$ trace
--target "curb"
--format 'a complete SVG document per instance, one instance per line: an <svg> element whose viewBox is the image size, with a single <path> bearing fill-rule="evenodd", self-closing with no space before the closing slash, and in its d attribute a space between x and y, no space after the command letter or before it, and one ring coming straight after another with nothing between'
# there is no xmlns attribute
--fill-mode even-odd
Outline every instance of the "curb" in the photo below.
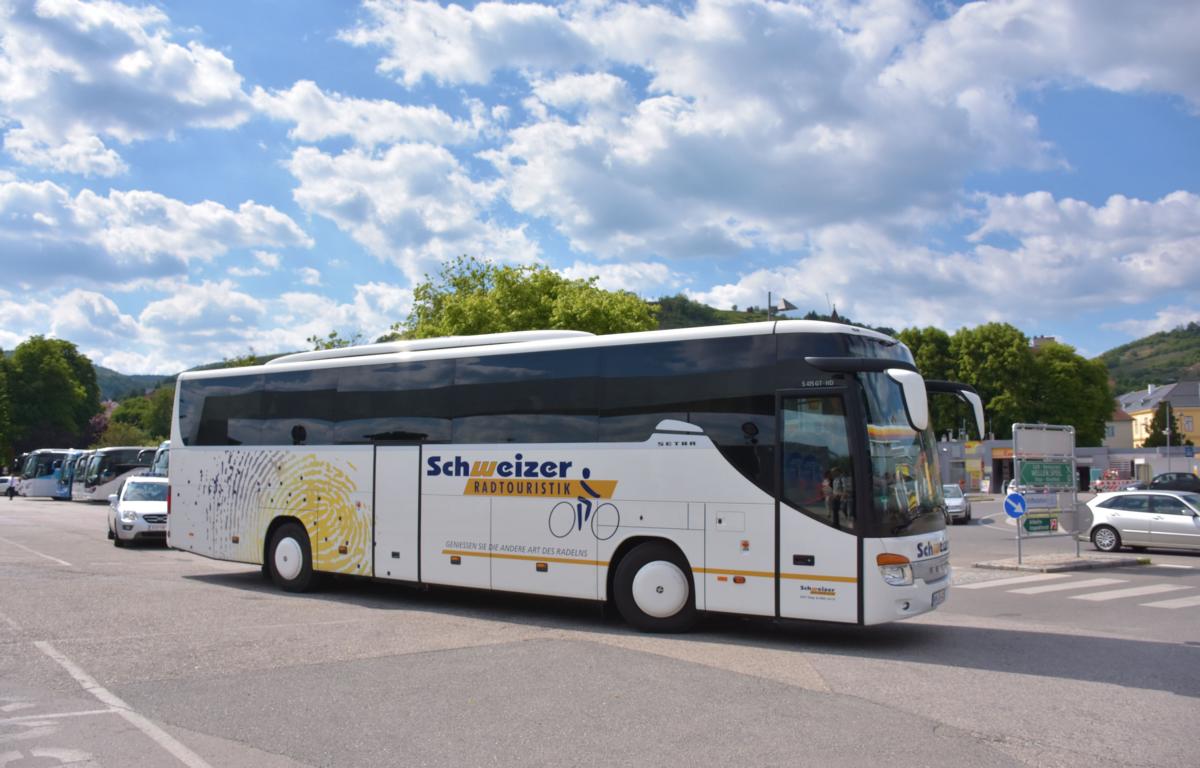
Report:
<svg viewBox="0 0 1200 768"><path fill-rule="evenodd" d="M1025 558L1025 562L1019 564L1016 559L980 562L973 564L974 568L1048 573L1065 571L1142 566L1151 564L1151 557L1081 558L1048 560L1038 560L1034 558Z"/></svg>

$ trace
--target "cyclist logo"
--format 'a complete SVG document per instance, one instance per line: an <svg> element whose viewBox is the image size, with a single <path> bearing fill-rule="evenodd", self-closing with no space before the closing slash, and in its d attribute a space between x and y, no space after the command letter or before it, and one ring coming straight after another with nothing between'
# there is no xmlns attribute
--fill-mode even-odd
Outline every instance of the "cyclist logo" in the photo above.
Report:
<svg viewBox="0 0 1200 768"><path fill-rule="evenodd" d="M587 523L598 540L606 540L614 536L619 525L620 515L616 506L609 502L603 502L598 505L593 505L593 499L600 499L602 495L587 483L591 475L590 469L585 467L582 471L582 479L578 483L582 491L577 497L575 503L564 501L555 504L550 513L548 521L549 531L557 538L565 538L574 531L581 531Z"/></svg>

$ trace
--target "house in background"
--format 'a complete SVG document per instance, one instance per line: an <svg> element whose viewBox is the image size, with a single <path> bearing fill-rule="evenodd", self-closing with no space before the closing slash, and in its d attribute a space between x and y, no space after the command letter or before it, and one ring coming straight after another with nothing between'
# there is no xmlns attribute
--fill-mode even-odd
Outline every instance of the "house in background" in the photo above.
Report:
<svg viewBox="0 0 1200 768"><path fill-rule="evenodd" d="M1133 447L1142 447L1150 431L1150 424L1156 410L1163 401L1169 403L1171 413L1179 427L1183 438L1190 439L1193 444L1200 444L1200 381L1193 380L1158 386L1151 384L1145 389L1123 394L1117 398L1119 411L1124 411L1132 420ZM1172 443L1178 446L1182 441L1179 436L1172 435Z"/></svg>
<svg viewBox="0 0 1200 768"><path fill-rule="evenodd" d="M1134 419L1118 405L1111 419L1106 422L1105 433L1102 443L1103 447L1113 449L1132 449L1134 445Z"/></svg>

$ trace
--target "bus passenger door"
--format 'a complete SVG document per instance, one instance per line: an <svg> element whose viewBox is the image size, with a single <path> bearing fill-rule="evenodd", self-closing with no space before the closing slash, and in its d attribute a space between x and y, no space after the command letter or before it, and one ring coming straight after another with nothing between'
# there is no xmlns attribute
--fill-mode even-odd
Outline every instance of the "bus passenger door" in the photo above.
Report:
<svg viewBox="0 0 1200 768"><path fill-rule="evenodd" d="M856 464L853 433L848 427L857 412L853 402L837 389L781 395L778 409L781 470L779 477L779 613L781 617L844 622L858 621L859 545L857 534L855 489L864 486L855 480L864 470Z"/></svg>
<svg viewBox="0 0 1200 768"><path fill-rule="evenodd" d="M374 576L378 578L411 581L419 580L418 553L419 546L420 452L419 446L377 446L375 450L374 521Z"/></svg>

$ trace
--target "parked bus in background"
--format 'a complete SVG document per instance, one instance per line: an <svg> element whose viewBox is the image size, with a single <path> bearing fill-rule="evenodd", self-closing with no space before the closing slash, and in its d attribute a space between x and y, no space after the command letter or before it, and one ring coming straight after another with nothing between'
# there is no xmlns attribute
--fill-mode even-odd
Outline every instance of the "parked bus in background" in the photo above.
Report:
<svg viewBox="0 0 1200 768"><path fill-rule="evenodd" d="M83 474L82 488L77 484L73 499L83 501L107 501L110 494L116 493L125 479L133 475L146 473L153 459L153 448L141 447L108 447L95 450L88 459Z"/></svg>
<svg viewBox="0 0 1200 768"><path fill-rule="evenodd" d="M982 402L968 386L922 380L905 345L877 332L834 323L790 321L602 336L560 330L406 341L288 355L261 366L181 373L174 403L168 541L172 547L219 559L258 564L286 591L306 590L317 572L610 601L630 624L644 631L684 631L702 611L875 625L928 612L944 601L951 579L936 443L929 426L927 391L952 391L972 404L981 424Z"/></svg>
<svg viewBox="0 0 1200 768"><path fill-rule="evenodd" d="M38 449L27 454L20 474L22 479L17 491L24 497L44 497L56 500L71 499L71 487L64 477L65 462L79 452L69 449Z"/></svg>
<svg viewBox="0 0 1200 768"><path fill-rule="evenodd" d="M86 467L86 461L93 451L83 450L73 450L65 461L62 476L62 481L68 491L68 496L73 498L75 491L75 484Z"/></svg>
<svg viewBox="0 0 1200 768"><path fill-rule="evenodd" d="M71 479L72 489L72 500L83 500L88 494L85 487L85 478L91 457L95 454L95 449L82 451L75 462Z"/></svg>
<svg viewBox="0 0 1200 768"><path fill-rule="evenodd" d="M169 464L170 442L171 441L167 440L162 442L155 452L149 473L151 476L164 477L169 477Z"/></svg>

